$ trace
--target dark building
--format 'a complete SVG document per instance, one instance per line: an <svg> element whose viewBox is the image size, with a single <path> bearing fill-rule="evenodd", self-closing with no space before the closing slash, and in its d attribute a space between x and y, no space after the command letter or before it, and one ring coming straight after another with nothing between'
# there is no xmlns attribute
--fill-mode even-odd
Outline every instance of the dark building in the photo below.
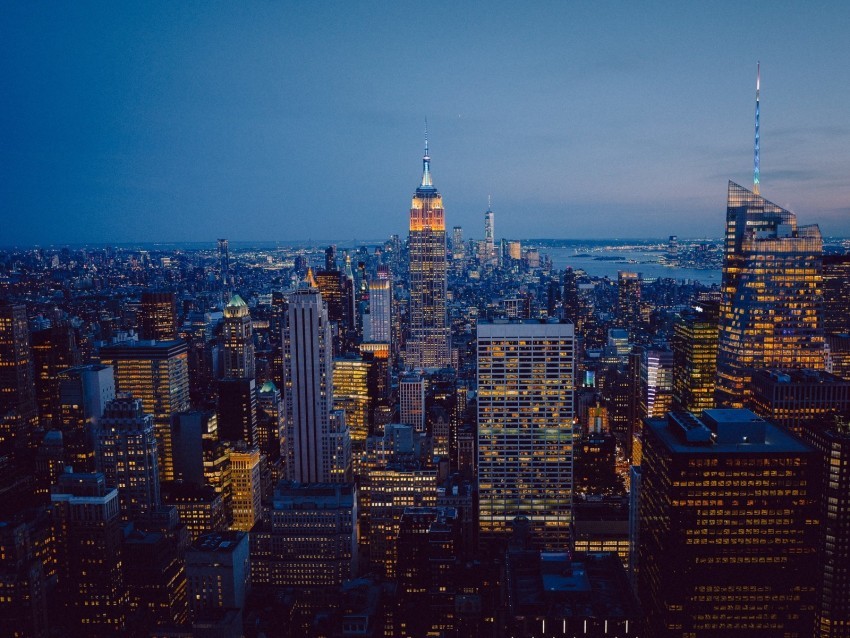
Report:
<svg viewBox="0 0 850 638"><path fill-rule="evenodd" d="M256 445L258 440L257 427L257 394L254 380L247 378L227 378L219 381L218 385L219 391L216 412L218 424L218 438L223 441L243 441L250 446Z"/></svg>
<svg viewBox="0 0 850 638"><path fill-rule="evenodd" d="M574 551L588 553L612 552L618 555L627 571L629 567L629 505L627 497L610 497L603 499L588 499L584 501L577 501L574 505L573 532L572 533Z"/></svg>
<svg viewBox="0 0 850 638"><path fill-rule="evenodd" d="M48 638L47 578L44 565L36 553L30 528L25 522L2 521L0 525L0 635L24 638Z"/></svg>
<svg viewBox="0 0 850 638"><path fill-rule="evenodd" d="M850 414L850 380L845 380L821 370L795 369L780 370L768 369L753 372L751 380L752 392L749 402L752 410L772 423L791 429L795 434L800 435L805 428L808 422L834 414Z"/></svg>
<svg viewBox="0 0 850 638"><path fill-rule="evenodd" d="M820 503L821 533L819 549L819 578L815 633L816 638L850 638L850 543L850 428L846 419L822 419L816 424L811 424L803 432L802 437L819 452L821 469L820 480Z"/></svg>
<svg viewBox="0 0 850 638"><path fill-rule="evenodd" d="M616 313L617 323L629 331L630 336L634 335L640 327L641 321L640 305L641 301L641 279L639 273L620 271L618 275L618 293Z"/></svg>
<svg viewBox="0 0 850 638"><path fill-rule="evenodd" d="M850 255L824 255L822 260L823 286L823 328L825 333L830 334L850 333Z"/></svg>
<svg viewBox="0 0 850 638"><path fill-rule="evenodd" d="M850 334L846 333L839 334L827 334L825 337L826 342L827 366L827 370L840 377L846 380L850 380Z"/></svg>
<svg viewBox="0 0 850 638"><path fill-rule="evenodd" d="M38 421L38 415L26 309L24 305L18 304L0 303L0 450L9 449L15 445L28 445L37 441L30 441Z"/></svg>
<svg viewBox="0 0 850 638"><path fill-rule="evenodd" d="M196 539L205 534L225 530L227 526L226 514L222 496L212 486L203 486L187 482L172 481L161 483L161 497L163 505L176 507L181 522L187 529L192 540Z"/></svg>
<svg viewBox="0 0 850 638"><path fill-rule="evenodd" d="M143 340L165 341L175 339L177 335L177 309L175 295L171 292L142 292L138 316L139 338Z"/></svg>
<svg viewBox="0 0 850 638"><path fill-rule="evenodd" d="M684 412L669 413L666 419L649 419L645 422L639 503L638 590L648 622L648 630L653 637L701 638L705 636L746 637L810 636L814 621L817 577L818 517L817 456L814 450L783 430L742 409L706 410L701 419Z"/></svg>
<svg viewBox="0 0 850 638"><path fill-rule="evenodd" d="M59 372L63 370L79 364L80 360L73 328L69 325L61 323L53 327L33 332L31 336L35 386L39 410L40 424L43 429L57 427L60 421L59 408Z"/></svg>

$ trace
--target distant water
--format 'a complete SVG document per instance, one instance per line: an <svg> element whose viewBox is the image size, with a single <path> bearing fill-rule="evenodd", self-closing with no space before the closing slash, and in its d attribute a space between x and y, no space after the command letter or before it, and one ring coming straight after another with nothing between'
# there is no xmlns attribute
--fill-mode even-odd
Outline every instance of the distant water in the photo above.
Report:
<svg viewBox="0 0 850 638"><path fill-rule="evenodd" d="M607 277L616 281L619 271L637 272L644 278L672 278L678 280L694 280L706 285L721 284L721 271L674 267L663 265L658 261L664 252L658 251L595 249L591 252L584 251L580 248L554 247L540 246L541 254L548 254L555 268L561 270L571 267L575 270L580 269L595 277ZM601 256L605 259L594 259Z"/></svg>

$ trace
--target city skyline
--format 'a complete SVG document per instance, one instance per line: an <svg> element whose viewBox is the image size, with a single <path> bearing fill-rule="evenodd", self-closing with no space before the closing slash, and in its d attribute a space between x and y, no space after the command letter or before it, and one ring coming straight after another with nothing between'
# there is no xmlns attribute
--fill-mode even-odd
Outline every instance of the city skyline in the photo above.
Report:
<svg viewBox="0 0 850 638"><path fill-rule="evenodd" d="M620 8L617 12L549 4L518 8L499 4L484 12L434 2L427 12L412 4L341 11L340 4L215 7L149 5L143 8L34 7L14 4L2 29L0 72L10 90L0 107L3 162L9 169L0 188L0 205L9 212L4 245L203 240L213 237L291 241L325 236L378 238L404 232L409 185L417 176L424 117L429 117L431 150L449 212L447 226L463 225L469 237L480 237L489 194L499 218L499 237L632 238L722 236L722 191L727 179L748 185L751 177L756 62L761 61L761 188L766 197L820 225L825 235L850 235L850 187L842 181L850 158L841 110L850 72L841 65L843 8L748 7ZM411 28L427 30L422 40L408 38ZM753 37L754 28L771 37Z"/></svg>

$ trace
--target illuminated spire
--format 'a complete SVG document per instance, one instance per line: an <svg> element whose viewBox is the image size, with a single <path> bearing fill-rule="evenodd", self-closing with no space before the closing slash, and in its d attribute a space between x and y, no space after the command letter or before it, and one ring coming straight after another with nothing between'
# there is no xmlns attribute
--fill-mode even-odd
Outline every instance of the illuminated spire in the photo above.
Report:
<svg viewBox="0 0 850 638"><path fill-rule="evenodd" d="M488 194L488 207L487 212L492 212L491 209L491 195Z"/></svg>
<svg viewBox="0 0 850 638"><path fill-rule="evenodd" d="M423 159L423 174L420 189L433 189L433 185L430 170L430 160L428 144L427 117L425 120L425 149Z"/></svg>
<svg viewBox="0 0 850 638"><path fill-rule="evenodd" d="M308 269L305 281L310 288L314 288L318 289L318 285L315 279L312 267L308 267Z"/></svg>
<svg viewBox="0 0 850 638"><path fill-rule="evenodd" d="M760 196L760 134L759 129L760 107L760 62L757 62L757 69L756 97L755 118L754 160L754 184L753 193Z"/></svg>

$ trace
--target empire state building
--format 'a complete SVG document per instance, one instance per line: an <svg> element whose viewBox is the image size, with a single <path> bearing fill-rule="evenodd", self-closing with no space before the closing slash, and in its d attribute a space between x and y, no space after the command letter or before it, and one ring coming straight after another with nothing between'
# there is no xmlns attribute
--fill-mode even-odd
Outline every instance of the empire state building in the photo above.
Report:
<svg viewBox="0 0 850 638"><path fill-rule="evenodd" d="M446 308L447 285L446 235L442 197L433 184L430 169L430 160L426 135L422 180L413 197L410 212L409 239L410 323L410 337L407 343L405 362L412 367L431 368L448 367L450 359L450 338Z"/></svg>

